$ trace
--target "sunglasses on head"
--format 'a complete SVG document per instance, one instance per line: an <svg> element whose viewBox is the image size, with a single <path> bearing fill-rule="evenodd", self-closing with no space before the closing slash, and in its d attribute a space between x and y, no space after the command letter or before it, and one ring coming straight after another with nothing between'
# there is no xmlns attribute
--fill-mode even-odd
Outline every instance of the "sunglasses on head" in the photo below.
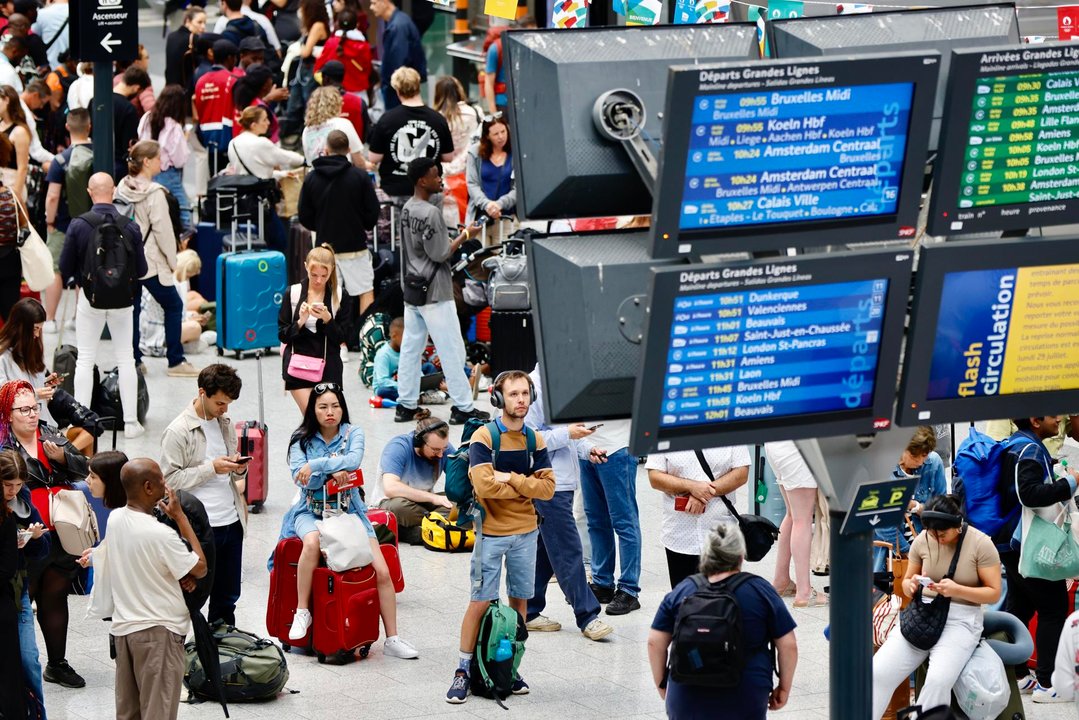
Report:
<svg viewBox="0 0 1079 720"><path fill-rule="evenodd" d="M341 388L338 384L331 382L326 383L320 383L315 386L313 390L315 395L320 395L331 391L336 393L340 392Z"/></svg>
<svg viewBox="0 0 1079 720"><path fill-rule="evenodd" d="M501 119L503 116L503 112L501 111L494 112L496 113L486 115L482 118L484 123L489 123L495 120Z"/></svg>

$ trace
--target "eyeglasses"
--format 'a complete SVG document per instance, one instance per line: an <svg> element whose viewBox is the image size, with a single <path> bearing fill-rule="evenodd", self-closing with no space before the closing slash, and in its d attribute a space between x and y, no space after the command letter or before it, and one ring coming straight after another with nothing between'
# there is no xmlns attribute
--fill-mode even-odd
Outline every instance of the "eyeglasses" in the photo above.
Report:
<svg viewBox="0 0 1079 720"><path fill-rule="evenodd" d="M11 412L20 414L24 417L29 417L32 415L38 415L40 412L40 408L37 404L29 406L13 407Z"/></svg>
<svg viewBox="0 0 1079 720"><path fill-rule="evenodd" d="M482 118L484 123L489 123L495 120L501 119L503 116L503 112L501 111L494 112L496 113L486 115Z"/></svg>
<svg viewBox="0 0 1079 720"><path fill-rule="evenodd" d="M330 382L328 383L318 383L313 389L314 395L320 395L327 392L340 392L341 389L339 385L335 383Z"/></svg>

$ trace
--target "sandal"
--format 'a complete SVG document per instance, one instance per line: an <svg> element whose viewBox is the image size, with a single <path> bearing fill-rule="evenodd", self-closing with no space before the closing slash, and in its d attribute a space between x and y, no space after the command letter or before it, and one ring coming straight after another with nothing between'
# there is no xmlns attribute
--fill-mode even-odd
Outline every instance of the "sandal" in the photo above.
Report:
<svg viewBox="0 0 1079 720"><path fill-rule="evenodd" d="M794 597L796 594L796 585L792 582L786 586L783 590L776 590L777 594L781 597Z"/></svg>
<svg viewBox="0 0 1079 720"><path fill-rule="evenodd" d="M829 605L829 594L818 593L815 589L807 602L795 600L792 607L799 608L806 608L823 607Z"/></svg>

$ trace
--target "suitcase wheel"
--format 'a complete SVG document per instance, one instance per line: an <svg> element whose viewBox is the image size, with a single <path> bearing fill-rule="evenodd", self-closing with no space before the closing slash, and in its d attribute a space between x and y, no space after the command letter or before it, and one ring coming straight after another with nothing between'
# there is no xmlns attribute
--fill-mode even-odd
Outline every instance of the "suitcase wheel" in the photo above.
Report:
<svg viewBox="0 0 1079 720"><path fill-rule="evenodd" d="M218 346L216 349L216 355L220 357L224 355L224 351L222 347Z"/></svg>
<svg viewBox="0 0 1079 720"><path fill-rule="evenodd" d="M317 653L317 659L318 663L323 664L327 663L326 662L326 655L321 652Z"/></svg>
<svg viewBox="0 0 1079 720"><path fill-rule="evenodd" d="M359 655L362 660L368 657L371 648L371 644L363 645L359 650Z"/></svg>
<svg viewBox="0 0 1079 720"><path fill-rule="evenodd" d="M264 503L263 501L259 501L254 503L250 506L250 510L251 514L259 514L262 512Z"/></svg>

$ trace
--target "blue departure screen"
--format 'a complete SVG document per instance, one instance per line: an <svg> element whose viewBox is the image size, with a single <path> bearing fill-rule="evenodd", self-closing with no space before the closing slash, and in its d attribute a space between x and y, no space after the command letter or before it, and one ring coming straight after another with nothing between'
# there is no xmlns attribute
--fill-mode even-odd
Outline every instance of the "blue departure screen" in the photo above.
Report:
<svg viewBox="0 0 1079 720"><path fill-rule="evenodd" d="M695 97L680 215L680 229L690 230L714 227L816 221L895 214L897 210L914 86L911 82L788 90L766 90L735 94L705 94Z"/></svg>
<svg viewBox="0 0 1079 720"><path fill-rule="evenodd" d="M668 351L660 426L666 428L715 423L754 421L779 417L859 409L872 405L888 279L868 280L707 294L684 294L675 298Z"/></svg>

